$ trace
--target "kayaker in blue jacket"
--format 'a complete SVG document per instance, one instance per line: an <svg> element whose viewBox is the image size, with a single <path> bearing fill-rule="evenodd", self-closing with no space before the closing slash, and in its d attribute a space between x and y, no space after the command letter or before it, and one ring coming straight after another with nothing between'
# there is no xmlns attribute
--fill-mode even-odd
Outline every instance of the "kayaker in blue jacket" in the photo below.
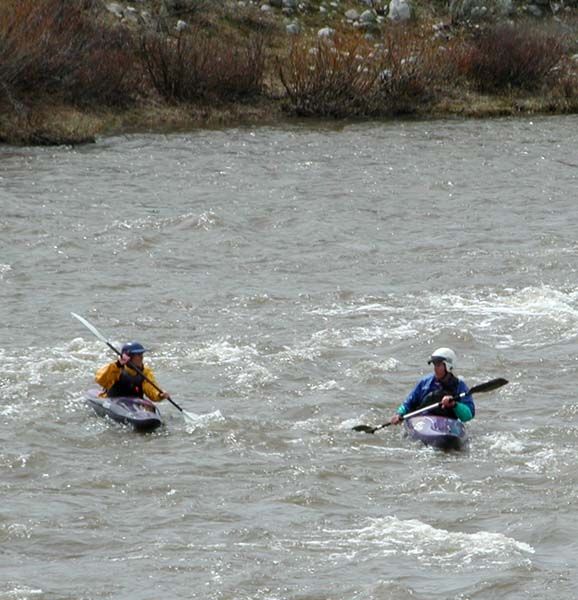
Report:
<svg viewBox="0 0 578 600"><path fill-rule="evenodd" d="M429 414L439 415L458 419L463 422L471 420L475 415L475 406L468 387L463 380L452 374L456 364L456 355L452 349L444 347L434 351L427 363L432 364L435 372L421 379L390 420L393 425L402 422L402 416L425 406L441 402L441 406L435 406ZM453 397L464 392L468 394L457 402Z"/></svg>

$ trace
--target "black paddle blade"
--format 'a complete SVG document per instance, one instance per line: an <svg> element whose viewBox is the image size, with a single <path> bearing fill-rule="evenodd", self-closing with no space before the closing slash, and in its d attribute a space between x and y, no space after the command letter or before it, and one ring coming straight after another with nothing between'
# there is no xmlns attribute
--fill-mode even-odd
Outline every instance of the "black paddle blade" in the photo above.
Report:
<svg viewBox="0 0 578 600"><path fill-rule="evenodd" d="M367 425L357 425L359 426L355 426L351 429L354 431L358 431L373 434L377 429L376 427L372 427Z"/></svg>
<svg viewBox="0 0 578 600"><path fill-rule="evenodd" d="M509 382L503 378L497 378L490 381L474 386L468 391L472 394L491 391L499 388L507 384Z"/></svg>

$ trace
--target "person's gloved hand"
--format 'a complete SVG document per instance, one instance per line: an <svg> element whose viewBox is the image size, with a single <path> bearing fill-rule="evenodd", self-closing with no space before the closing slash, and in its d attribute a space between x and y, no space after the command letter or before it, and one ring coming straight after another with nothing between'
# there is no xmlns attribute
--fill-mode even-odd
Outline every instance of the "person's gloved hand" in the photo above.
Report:
<svg viewBox="0 0 578 600"><path fill-rule="evenodd" d="M131 359L130 355L124 353L118 358L117 362L119 366L123 366L127 364Z"/></svg>
<svg viewBox="0 0 578 600"><path fill-rule="evenodd" d="M444 408L451 408L455 407L456 403L456 401L454 397L447 395L449 396L444 396L441 401L441 407Z"/></svg>

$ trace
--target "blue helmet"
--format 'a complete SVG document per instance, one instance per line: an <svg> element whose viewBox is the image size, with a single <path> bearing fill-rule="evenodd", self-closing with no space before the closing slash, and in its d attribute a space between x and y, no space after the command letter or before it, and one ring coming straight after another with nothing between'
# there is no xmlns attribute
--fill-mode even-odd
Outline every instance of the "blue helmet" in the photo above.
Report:
<svg viewBox="0 0 578 600"><path fill-rule="evenodd" d="M122 346L121 353L124 354L133 355L142 354L147 351L141 343L134 341L126 343Z"/></svg>

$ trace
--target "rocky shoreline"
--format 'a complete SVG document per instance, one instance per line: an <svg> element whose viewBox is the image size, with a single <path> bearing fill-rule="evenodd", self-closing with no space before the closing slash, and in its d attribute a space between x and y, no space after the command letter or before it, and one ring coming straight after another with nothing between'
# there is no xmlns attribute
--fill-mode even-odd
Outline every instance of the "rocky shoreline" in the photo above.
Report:
<svg viewBox="0 0 578 600"><path fill-rule="evenodd" d="M0 36L17 31L11 47L39 58L38 70L5 52L0 55L0 143L41 145L90 143L101 136L132 132L162 132L288 122L304 118L340 120L397 118L488 117L528 114L578 113L578 21L575 4L544 4L542 0L520 3L510 0L452 0L447 7L415 3L410 0L312 0L224 1L164 0L121 3L86 0L74 8L65 0L46 0L43 22L30 0L30 13L19 12L22 22L14 22L14 15L0 17ZM99 42L72 67L59 52L64 43L86 49L87 34ZM44 47L43 30L67 31L59 46ZM504 55L520 53L502 74ZM532 70L516 71L518 64L531 63ZM535 60L544 53L549 62ZM42 63L48 51L52 62ZM523 16L523 30L515 24Z"/></svg>

